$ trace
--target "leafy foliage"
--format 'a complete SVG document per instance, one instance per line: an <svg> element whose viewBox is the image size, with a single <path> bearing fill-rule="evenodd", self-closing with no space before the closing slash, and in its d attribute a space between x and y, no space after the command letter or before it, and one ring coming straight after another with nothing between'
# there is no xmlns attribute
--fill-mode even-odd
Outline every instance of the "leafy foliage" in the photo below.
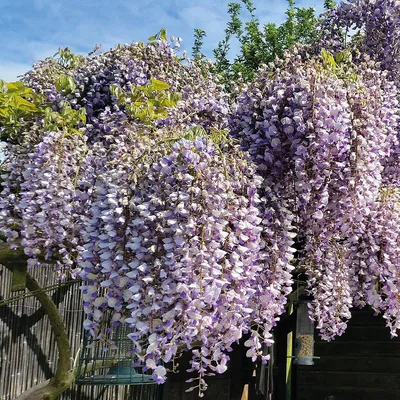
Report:
<svg viewBox="0 0 400 400"><path fill-rule="evenodd" d="M58 66L59 65L66 70L71 70L77 68L84 61L84 57L80 55L75 55L68 47L63 49L61 48L58 49L57 53L55 53L53 57L57 62Z"/></svg>
<svg viewBox="0 0 400 400"><path fill-rule="evenodd" d="M21 82L5 82L0 79L0 125L2 129L1 136L1 140L6 140L12 137L24 125L24 122L33 120L38 115L43 112L41 108L43 101L43 97L35 93L32 89L27 87Z"/></svg>
<svg viewBox="0 0 400 400"><path fill-rule="evenodd" d="M318 20L315 15L315 10L311 8L296 8L294 0L288 0L287 20L279 26L273 23L269 23L261 26L256 14L256 9L251 0L242 0L241 3L229 3L228 12L230 19L225 30L225 37L218 44L214 52L216 72L223 75L225 83L229 86L230 82L235 81L240 76L246 81L251 80L259 67L264 64L268 64L278 58L283 57L284 52L297 43L308 43L316 39L318 35L317 24ZM229 54L232 38L239 40L240 51L231 62ZM243 4L250 17L250 21L244 23L241 18L241 8ZM195 55L201 55L201 41L198 40ZM332 7L334 2L326 2L325 7ZM203 31L196 31L196 35Z"/></svg>
<svg viewBox="0 0 400 400"><path fill-rule="evenodd" d="M28 131L36 126L40 122L45 130L58 130L79 132L77 128L86 123L86 110L83 108L78 110L74 110L69 102L64 100L59 103L58 111L53 110L53 104L47 101L45 97L41 94L35 93L32 88L27 87L21 82L8 82L0 81L1 90L0 95L0 123L2 127L1 140L11 142L20 140L24 132ZM55 84L58 90L70 93L67 89L74 90L75 84L71 78L65 79L63 75L62 77L57 79Z"/></svg>
<svg viewBox="0 0 400 400"><path fill-rule="evenodd" d="M204 43L204 37L206 36L206 32L204 30L197 28L194 32L194 44L192 50L192 54L193 58L198 59L202 59L205 57L203 53L202 54L201 49Z"/></svg>
<svg viewBox="0 0 400 400"><path fill-rule="evenodd" d="M165 118L168 113L168 108L172 108L175 107L180 99L180 94L168 92L165 91L171 87L167 83L151 78L146 86L131 86L131 93L127 94L118 86L110 87L111 94L115 96L118 99L117 106L124 105L126 111L128 115L142 122L150 122L153 120Z"/></svg>

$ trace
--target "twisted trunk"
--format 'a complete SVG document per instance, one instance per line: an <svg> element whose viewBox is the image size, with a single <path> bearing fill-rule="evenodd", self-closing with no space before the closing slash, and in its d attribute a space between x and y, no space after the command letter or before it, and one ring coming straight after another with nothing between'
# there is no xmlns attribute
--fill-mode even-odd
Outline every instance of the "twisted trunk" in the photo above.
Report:
<svg viewBox="0 0 400 400"><path fill-rule="evenodd" d="M71 369L72 359L71 348L66 329L56 305L51 298L33 277L27 271L26 276L26 287L40 303L48 317L49 321L56 343L58 351L58 356L57 369L54 377L31 388L18 396L17 400L54 400L63 392L71 386L75 377L75 372ZM0 264L4 265L8 270L20 269L21 266L26 265L27 258L22 250L10 250L6 243L0 243Z"/></svg>

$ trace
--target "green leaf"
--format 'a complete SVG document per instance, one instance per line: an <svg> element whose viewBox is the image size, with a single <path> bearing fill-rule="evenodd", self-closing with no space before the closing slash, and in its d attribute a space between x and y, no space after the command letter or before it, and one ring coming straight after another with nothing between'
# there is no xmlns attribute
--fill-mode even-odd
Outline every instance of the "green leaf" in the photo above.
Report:
<svg viewBox="0 0 400 400"><path fill-rule="evenodd" d="M324 49L322 49L321 52L321 56L325 67L331 70L334 70L336 66L336 63L334 58L332 54Z"/></svg>
<svg viewBox="0 0 400 400"><path fill-rule="evenodd" d="M339 64L343 62L351 62L352 60L352 55L350 49L346 49L341 52L338 52L335 57L336 62Z"/></svg>
<svg viewBox="0 0 400 400"><path fill-rule="evenodd" d="M68 101L66 100L62 100L60 103L60 105L63 111L64 110L70 108L70 105Z"/></svg>
<svg viewBox="0 0 400 400"><path fill-rule="evenodd" d="M165 28L162 28L159 33L159 36L161 40L167 40L167 32Z"/></svg>
<svg viewBox="0 0 400 400"><path fill-rule="evenodd" d="M207 134L206 133L203 127L199 126L194 126L189 129L188 133L190 137L191 138L193 139L199 136L203 136Z"/></svg>
<svg viewBox="0 0 400 400"><path fill-rule="evenodd" d="M76 88L76 84L73 79L72 77L68 77L69 89L70 87L71 91L74 91Z"/></svg>
<svg viewBox="0 0 400 400"><path fill-rule="evenodd" d="M12 93L21 90L24 86L25 85L21 82L8 82L5 84L8 93Z"/></svg>
<svg viewBox="0 0 400 400"><path fill-rule="evenodd" d="M155 91L161 91L166 90L170 88L170 85L162 81L152 78L151 79L149 89Z"/></svg>
<svg viewBox="0 0 400 400"><path fill-rule="evenodd" d="M351 79L355 82L358 82L359 76L355 73L351 75Z"/></svg>
<svg viewBox="0 0 400 400"><path fill-rule="evenodd" d="M339 64L344 60L344 56L343 52L340 52L336 54L335 59L338 64Z"/></svg>
<svg viewBox="0 0 400 400"><path fill-rule="evenodd" d="M60 91L64 90L68 92L73 92L76 88L76 84L72 77L68 75L64 74L58 77L55 81L55 85L57 90Z"/></svg>
<svg viewBox="0 0 400 400"><path fill-rule="evenodd" d="M54 83L57 90L57 91L61 91L65 88L66 84L65 78L64 76L60 76L59 78L55 80L55 83Z"/></svg>
<svg viewBox="0 0 400 400"><path fill-rule="evenodd" d="M29 111L38 111L37 107L32 103L28 101L22 97L21 96L17 96L15 99L15 101L16 107L20 109L20 110Z"/></svg>
<svg viewBox="0 0 400 400"><path fill-rule="evenodd" d="M124 90L119 86L110 86L110 90L112 95L114 96L118 99L124 96L125 94Z"/></svg>
<svg viewBox="0 0 400 400"><path fill-rule="evenodd" d="M125 103L125 97L122 96L118 98L117 104L118 106L126 104Z"/></svg>
<svg viewBox="0 0 400 400"><path fill-rule="evenodd" d="M173 102L174 107L181 99L181 95L178 93L168 93L168 96L171 101L172 102Z"/></svg>
<svg viewBox="0 0 400 400"><path fill-rule="evenodd" d="M82 107L79 111L79 118L83 124L86 124L87 117L86 114L86 109Z"/></svg>

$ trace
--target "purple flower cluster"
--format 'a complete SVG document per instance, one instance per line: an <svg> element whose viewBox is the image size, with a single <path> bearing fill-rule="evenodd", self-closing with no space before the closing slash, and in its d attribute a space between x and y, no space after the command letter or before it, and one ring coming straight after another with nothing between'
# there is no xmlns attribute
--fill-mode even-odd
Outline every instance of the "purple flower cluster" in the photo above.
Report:
<svg viewBox="0 0 400 400"><path fill-rule="evenodd" d="M25 83L47 96L55 111L61 111L63 102L67 101L76 109L85 107L88 119L77 131L67 127L49 132L44 129L43 117L38 117L32 130L19 139L18 144L9 144L3 173L0 229L7 234L10 246L22 245L31 265L55 261L61 276L70 273L81 276L84 306L87 317L84 326L94 336L105 340L111 328L125 322L131 325L134 350L147 367L153 369L155 381L164 382L166 370L160 364L200 343L200 354L195 350L192 366L199 373L199 393L205 389L204 375L213 371L220 374L225 371L231 345L246 333L252 331L255 318L265 326L254 333L248 343L252 358L260 354L260 342L270 342L270 329L275 324L276 308L268 309L268 299L273 302L274 297L257 277L267 273L262 241L258 191L260 179L235 145L225 142L214 147L209 140L177 141L181 138L197 136L190 127L202 127L204 134L225 137L219 130L227 125L228 100L217 80L205 68L190 63L184 66L167 42L161 41L144 46L134 43L81 61L78 66L67 71L77 87L57 90L56 79L63 70L53 59L39 63L25 77ZM118 85L127 92L136 85L145 85L152 77L169 84L182 97L175 109L171 109L165 119L146 125L131 119L110 93L110 85ZM260 307L257 295L261 290L265 301Z"/></svg>
<svg viewBox="0 0 400 400"><path fill-rule="evenodd" d="M347 255L353 266L353 275L352 280L355 304L361 307L369 303L376 312L382 312L392 336L397 336L400 328L400 317L399 308L400 295L399 291L400 283L400 274L398 262L400 255L400 201L398 187L389 187L381 191L380 195L367 218L358 226L357 240L354 239Z"/></svg>
<svg viewBox="0 0 400 400"><path fill-rule="evenodd" d="M400 83L400 4L398 0L357 0L353 1L343 1L339 6L334 8L327 14L323 28L324 34L321 41L321 46L327 47L337 51L344 48L348 39L347 34L358 35L352 46L355 51L354 54L357 57L366 53L371 56L374 60L381 62L381 68L388 71L392 79L399 85Z"/></svg>
<svg viewBox="0 0 400 400"><path fill-rule="evenodd" d="M8 232L11 239L19 238L26 254L29 258L27 263L31 266L39 263L39 256L42 262L55 261L61 270L71 268L79 250L79 226L76 221L82 211L75 201L76 180L80 173L81 163L86 152L85 137L77 135L67 135L63 132L46 132L39 143L34 146L29 153L22 153L19 162L23 161L23 168L14 169L15 165L13 162L7 165L9 171L3 184L2 201L3 210L0 222L2 231ZM11 160L17 160L17 153L12 153ZM5 214L12 208L10 215ZM12 149L16 150L17 146L13 145ZM13 181L14 175L17 182Z"/></svg>
<svg viewBox="0 0 400 400"><path fill-rule="evenodd" d="M199 350L193 350L192 369L199 372L198 386L201 393L205 388L204 376L211 371L221 373L225 371L231 345L247 332L251 333L248 355L255 358L260 355L262 343L271 343L270 332L281 309L275 305L279 292L261 236L262 221L260 217L258 191L260 178L236 149L222 153L205 139L200 137L192 141L180 140L169 148L155 148L138 163L128 179L120 167L108 169L95 186L96 200L92 203L86 229L85 251L81 255L82 276L88 283L83 287L87 317L85 324L96 336L102 329L102 320L105 314L115 324L126 322L132 327L131 337L136 355L150 368L155 370L161 361L167 362L184 350L199 346ZM262 326L259 330L253 328L254 321ZM148 338L148 344L143 348L144 338ZM157 381L163 381L165 376L157 376Z"/></svg>
<svg viewBox="0 0 400 400"><path fill-rule="evenodd" d="M111 329L125 323L130 326L133 351L159 384L165 381L165 364L187 350L192 350L191 370L199 374L193 381L201 396L206 387L205 375L225 372L232 344L247 334L248 357L268 362L262 347L272 343L272 331L284 309L287 295L292 291L293 273L307 273L309 293L314 297L309 316L315 320L323 338L330 340L345 330L352 306L371 305L377 312L382 311L393 336L400 326L399 279L400 208L398 187L400 182L399 99L399 2L394 0L356 1L335 8L324 29L332 34L326 45L333 61L297 47L269 69L260 69L253 82L244 88L232 113L228 98L206 65L183 63L166 40L146 45L135 43L80 60L75 67L65 70L54 60L41 61L23 80L38 93L44 93L56 112L67 100L74 110L85 107L88 121L77 129L44 130L43 115L32 124L32 130L8 145L1 179L0 230L7 235L10 247L22 245L31 265L56 260L61 274L68 270L83 278L84 325L91 335L106 342ZM110 92L111 84L128 92L135 86L146 85L152 77L171 85L168 90L181 96L175 107L169 109L165 118L144 123L133 119ZM346 47L339 34L341 28L353 28L355 23L366 35L350 42L354 60L340 60L336 51ZM74 85L57 90L56 81L62 72L72 78ZM230 138L221 131L227 126L229 112Z"/></svg>
<svg viewBox="0 0 400 400"><path fill-rule="evenodd" d="M211 74L210 70L206 65L200 66L188 60L184 64L167 41L160 40L152 43L145 44L136 42L123 46L119 46L107 52L93 55L85 59L74 69L66 71L62 70L55 60L50 59L36 64L34 69L25 75L24 80L27 85L46 95L48 100L53 103L55 108L60 107L61 101L66 100L77 109L84 107L90 123L98 130L97 136L106 128L99 117L108 106L114 114L124 110L124 106L117 106L117 99L111 95L110 86L117 86L128 92L135 86L145 86L152 77L170 84L170 92L175 92L181 94L181 100L165 119L160 121L155 121L156 125L171 127L179 125L180 127L201 126L208 130L212 127L221 129L227 126L227 116L229 109L227 98L216 76ZM58 91L55 85L56 77L65 73L72 78L76 86L75 90L65 89Z"/></svg>
<svg viewBox="0 0 400 400"><path fill-rule="evenodd" d="M255 80L239 98L237 110L231 116L231 134L241 139L242 148L248 151L264 180L266 208L271 207L281 215L280 226L285 226L286 234L280 238L293 237L304 238L305 243L296 256L297 267L308 274L308 289L315 299L309 315L316 321L322 336L328 340L343 333L349 318L355 289L352 281L358 273L347 254L348 250L358 238L359 227L375 206L386 182L397 178L398 170L390 161L398 142L398 105L395 86L386 80L386 73L380 72L374 61L365 61L354 67L357 74L358 80L339 75L325 66L321 58L311 58L305 64L302 56L293 51L289 58L277 65L272 80L266 71L260 71ZM269 221L263 232L273 227Z"/></svg>
<svg viewBox="0 0 400 400"><path fill-rule="evenodd" d="M12 245L13 240L23 238L23 245L34 263L34 254L45 253L44 259L57 255L64 267L69 267L76 261L77 247L81 240L79 232L80 223L76 218L82 219L89 203L99 164L105 161L105 154L113 141L112 137L131 126L136 127L136 121L130 121L123 108L116 105L116 99L110 93L110 85L118 85L128 92L132 86L144 85L153 77L169 83L172 91L180 93L182 98L175 110L171 110L164 121L155 121L150 133L144 128L142 138L147 134L159 139L163 137L163 132L174 129L183 130L195 125L202 125L206 131L218 129L226 125L226 115L229 109L224 92L218 85L217 79L195 65L184 65L167 41L159 41L146 45L135 43L113 49L108 52L83 58L76 66L67 69L51 58L35 64L34 69L25 75L24 82L38 93L45 94L53 109L61 111L63 102L67 101L76 109L85 107L88 121L80 130L83 136L73 133L46 132L43 128L43 117L38 117L31 130L18 139L18 144L8 144L5 151L7 155L3 173L0 226ZM57 90L56 79L66 73L75 83L75 88ZM39 218L36 223L47 227L32 228L34 218ZM44 206L48 208L50 214L42 215ZM72 231L68 234L62 232L63 227ZM52 218L52 222L47 223L47 218ZM63 222L57 227L57 220Z"/></svg>

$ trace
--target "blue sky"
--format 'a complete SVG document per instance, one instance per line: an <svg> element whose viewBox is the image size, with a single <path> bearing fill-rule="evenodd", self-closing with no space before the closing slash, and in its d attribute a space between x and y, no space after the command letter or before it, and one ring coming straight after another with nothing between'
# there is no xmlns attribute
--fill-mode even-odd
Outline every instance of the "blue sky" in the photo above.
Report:
<svg viewBox="0 0 400 400"><path fill-rule="evenodd" d="M0 78L10 81L30 69L34 62L52 55L61 47L70 47L74 53L89 53L97 43L105 52L119 43L129 43L133 41L144 41L165 26L169 35L183 37L182 47L190 53L193 41L193 28L201 28L207 32L204 49L207 56L212 57L211 51L222 37L227 20L227 5L231 0L189 0L185 1L171 0L158 1L142 0L0 0ZM281 23L285 18L286 0L253 0L261 23L272 22ZM323 0L297 0L297 6L316 8L318 15L323 9Z"/></svg>

